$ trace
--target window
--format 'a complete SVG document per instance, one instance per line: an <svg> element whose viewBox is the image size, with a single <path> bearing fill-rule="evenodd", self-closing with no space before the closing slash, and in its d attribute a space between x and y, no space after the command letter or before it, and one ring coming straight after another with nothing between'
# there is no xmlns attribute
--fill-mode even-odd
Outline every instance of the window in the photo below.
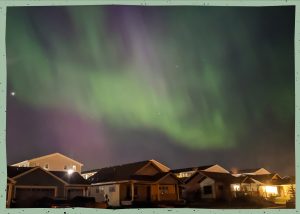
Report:
<svg viewBox="0 0 300 214"><path fill-rule="evenodd" d="M115 186L111 186L110 188L109 186L109 192L115 192Z"/></svg>
<svg viewBox="0 0 300 214"><path fill-rule="evenodd" d="M167 194L168 192L168 186L161 186L159 187L160 193L161 194Z"/></svg>
<svg viewBox="0 0 300 214"><path fill-rule="evenodd" d="M65 170L67 170L67 166L65 164L64 169Z"/></svg>
<svg viewBox="0 0 300 214"><path fill-rule="evenodd" d="M203 189L204 194L212 194L212 186L204 186Z"/></svg>
<svg viewBox="0 0 300 214"><path fill-rule="evenodd" d="M45 164L45 168L44 166L45 169L49 169L49 164Z"/></svg>
<svg viewBox="0 0 300 214"><path fill-rule="evenodd" d="M97 187L95 191L97 193L99 193L99 187Z"/></svg>
<svg viewBox="0 0 300 214"><path fill-rule="evenodd" d="M76 165L73 165L72 167L75 172L76 170Z"/></svg>
<svg viewBox="0 0 300 214"><path fill-rule="evenodd" d="M219 185L218 188L220 191L223 191L224 188L223 185Z"/></svg>

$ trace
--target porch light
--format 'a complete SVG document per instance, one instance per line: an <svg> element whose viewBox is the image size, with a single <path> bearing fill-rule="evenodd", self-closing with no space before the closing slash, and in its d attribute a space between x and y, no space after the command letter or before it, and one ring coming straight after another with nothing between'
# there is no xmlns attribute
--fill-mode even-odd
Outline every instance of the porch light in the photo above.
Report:
<svg viewBox="0 0 300 214"><path fill-rule="evenodd" d="M70 169L66 172L68 172L68 175L70 175L75 171L72 169Z"/></svg>

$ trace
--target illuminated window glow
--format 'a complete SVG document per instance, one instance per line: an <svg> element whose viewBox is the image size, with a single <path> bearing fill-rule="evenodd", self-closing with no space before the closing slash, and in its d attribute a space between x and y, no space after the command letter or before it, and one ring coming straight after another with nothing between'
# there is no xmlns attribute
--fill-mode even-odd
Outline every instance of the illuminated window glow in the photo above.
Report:
<svg viewBox="0 0 300 214"><path fill-rule="evenodd" d="M233 190L236 191L240 191L240 185L238 184L233 184Z"/></svg>
<svg viewBox="0 0 300 214"><path fill-rule="evenodd" d="M265 190L267 193L277 195L278 194L277 187L273 186L267 186L266 185Z"/></svg>

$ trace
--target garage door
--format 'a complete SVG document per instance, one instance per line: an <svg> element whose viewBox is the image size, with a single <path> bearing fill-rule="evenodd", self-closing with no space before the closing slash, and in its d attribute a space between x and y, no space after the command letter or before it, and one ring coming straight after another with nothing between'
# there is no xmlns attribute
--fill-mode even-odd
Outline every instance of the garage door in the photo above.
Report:
<svg viewBox="0 0 300 214"><path fill-rule="evenodd" d="M54 198L55 194L55 189L53 188L16 188L15 197L16 195L16 206L19 207L34 207L36 200L46 197Z"/></svg>
<svg viewBox="0 0 300 214"><path fill-rule="evenodd" d="M68 193L67 191L68 197L67 195L68 199L71 199L77 196L83 196L83 189L68 189Z"/></svg>

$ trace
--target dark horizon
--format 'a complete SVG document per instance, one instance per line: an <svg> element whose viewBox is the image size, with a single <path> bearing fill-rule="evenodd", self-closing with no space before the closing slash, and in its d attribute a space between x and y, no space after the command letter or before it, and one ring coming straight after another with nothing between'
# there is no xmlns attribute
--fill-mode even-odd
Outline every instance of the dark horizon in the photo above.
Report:
<svg viewBox="0 0 300 214"><path fill-rule="evenodd" d="M60 152L84 164L84 170L154 159L172 168L218 164L229 170L233 168L265 168L283 175L295 175L295 104L294 41L295 6L259 7L222 7L180 6L176 7L110 6L69 6L65 7L8 7L7 12L6 37L7 63L7 160L9 164L56 152Z"/></svg>

